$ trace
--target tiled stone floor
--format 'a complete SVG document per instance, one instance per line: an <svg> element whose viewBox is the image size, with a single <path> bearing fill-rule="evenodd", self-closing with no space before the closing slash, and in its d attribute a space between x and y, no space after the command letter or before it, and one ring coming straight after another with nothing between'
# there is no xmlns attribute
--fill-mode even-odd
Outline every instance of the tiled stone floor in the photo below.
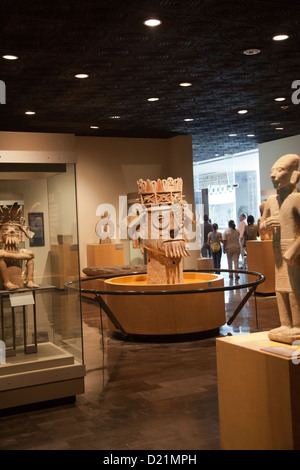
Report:
<svg viewBox="0 0 300 470"><path fill-rule="evenodd" d="M87 372L85 393L77 397L76 402L44 409L33 410L6 416L0 418L0 450L171 450L219 450L219 431L216 356L216 339L212 338L175 342L144 342L124 341L117 339L104 328L104 349L102 345L99 309L93 302L83 300L84 349ZM225 325L220 330L220 335L237 334L266 330L279 325L275 296L261 297L257 299L258 323L257 329L254 297L250 299L231 326ZM226 307L228 320L245 291L234 291L226 294Z"/></svg>

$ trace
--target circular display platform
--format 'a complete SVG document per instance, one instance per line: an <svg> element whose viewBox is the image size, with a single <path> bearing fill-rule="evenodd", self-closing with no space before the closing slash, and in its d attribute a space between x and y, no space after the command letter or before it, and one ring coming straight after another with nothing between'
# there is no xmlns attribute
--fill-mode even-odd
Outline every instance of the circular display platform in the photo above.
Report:
<svg viewBox="0 0 300 470"><path fill-rule="evenodd" d="M170 295L152 295L151 292L184 291L224 286L224 278L218 274L191 272L184 272L184 283L168 285L147 284L147 275L145 274L115 277L104 281L105 289L110 292L124 292L124 295L105 295L105 301L126 332L133 335L171 335L196 333L218 329L225 323L225 308L224 291L205 293L198 295L194 293L186 293ZM126 295L126 292L139 292L143 292L143 295ZM109 320L109 328L113 331L117 331L114 325Z"/></svg>

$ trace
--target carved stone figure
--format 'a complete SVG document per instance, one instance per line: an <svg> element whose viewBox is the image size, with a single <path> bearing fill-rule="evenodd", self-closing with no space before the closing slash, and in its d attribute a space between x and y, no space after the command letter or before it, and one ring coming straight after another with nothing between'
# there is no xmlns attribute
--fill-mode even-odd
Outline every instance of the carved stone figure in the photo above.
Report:
<svg viewBox="0 0 300 470"><path fill-rule="evenodd" d="M298 170L300 159L298 155L289 154L283 156L277 160L271 169L271 179L274 187L277 191L277 195L271 197L263 204L261 217L259 221L259 232L273 233L273 245L275 265L275 288L281 326L270 331L269 339L290 344L300 339L300 216L300 194L296 188L300 174Z"/></svg>
<svg viewBox="0 0 300 470"><path fill-rule="evenodd" d="M187 209L187 204L182 198L182 189L183 183L181 178L174 179L169 177L168 179L153 181L141 179L137 182L141 205L145 208L144 219L142 219L143 214L140 214L139 239L139 245L142 250L146 248L147 254L147 284L170 284L183 283L183 257L188 256L185 233L185 225L191 224L193 218L191 214Z"/></svg>
<svg viewBox="0 0 300 470"><path fill-rule="evenodd" d="M19 249L18 245L22 240L23 234L31 239L34 235L25 224L25 220L21 215L22 211L22 207L15 202L12 207L0 206L0 241L2 245L0 251L0 288L8 290L14 290L25 287L32 288L40 287L34 281L34 255L33 251L24 249ZM24 272L22 269L25 263Z"/></svg>
<svg viewBox="0 0 300 470"><path fill-rule="evenodd" d="M265 231L259 234L262 241L268 240L272 240L273 234L274 233L270 232ZM266 206L266 201L262 201L262 202L259 208L260 212L260 216L262 216L264 210L265 204ZM259 221L258 222L259 224Z"/></svg>

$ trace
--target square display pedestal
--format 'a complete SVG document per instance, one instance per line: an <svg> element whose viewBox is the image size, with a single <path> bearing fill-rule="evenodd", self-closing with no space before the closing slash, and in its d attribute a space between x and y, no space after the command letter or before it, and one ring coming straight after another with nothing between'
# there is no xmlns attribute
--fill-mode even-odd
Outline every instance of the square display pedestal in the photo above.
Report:
<svg viewBox="0 0 300 470"><path fill-rule="evenodd" d="M220 430L220 441L222 450L293 450L300 449L300 365L296 355L300 352L294 347L269 340L267 331L223 338L217 338L217 361ZM279 352L291 354L294 357L286 357L274 353ZM270 348L273 352L265 351L264 348Z"/></svg>

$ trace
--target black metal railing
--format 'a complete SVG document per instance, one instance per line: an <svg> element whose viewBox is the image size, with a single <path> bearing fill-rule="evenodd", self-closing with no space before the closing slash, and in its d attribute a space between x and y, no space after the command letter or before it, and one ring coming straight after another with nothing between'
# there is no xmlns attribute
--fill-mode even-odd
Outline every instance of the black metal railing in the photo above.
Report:
<svg viewBox="0 0 300 470"><path fill-rule="evenodd" d="M118 320L105 301L103 296L115 295L118 296L146 296L177 295L200 295L204 293L220 292L247 289L247 293L240 302L227 322L227 325L231 325L251 296L256 290L257 286L265 281L265 277L260 273L252 271L240 270L212 269L202 269L198 270L188 270L185 272L206 273L225 273L243 275L241 274L256 276L255 280L248 282L237 283L230 285L216 287L212 287L196 289L177 289L175 284L173 290L165 290L161 289L156 291L139 290L141 291L128 290L124 291L112 291L92 289L87 289L82 287L85 281L91 281L99 279L104 280L119 277L123 277L128 276L128 273L121 274L116 276L116 274L110 275L101 275L84 278L66 283L65 287L79 290L83 294L87 294L94 295L96 301L106 314L116 329L120 331L124 338L128 335ZM257 312L256 295L255 298L256 321L257 323ZM141 274L132 272L130 275ZM101 327L103 330L102 319L101 315Z"/></svg>

